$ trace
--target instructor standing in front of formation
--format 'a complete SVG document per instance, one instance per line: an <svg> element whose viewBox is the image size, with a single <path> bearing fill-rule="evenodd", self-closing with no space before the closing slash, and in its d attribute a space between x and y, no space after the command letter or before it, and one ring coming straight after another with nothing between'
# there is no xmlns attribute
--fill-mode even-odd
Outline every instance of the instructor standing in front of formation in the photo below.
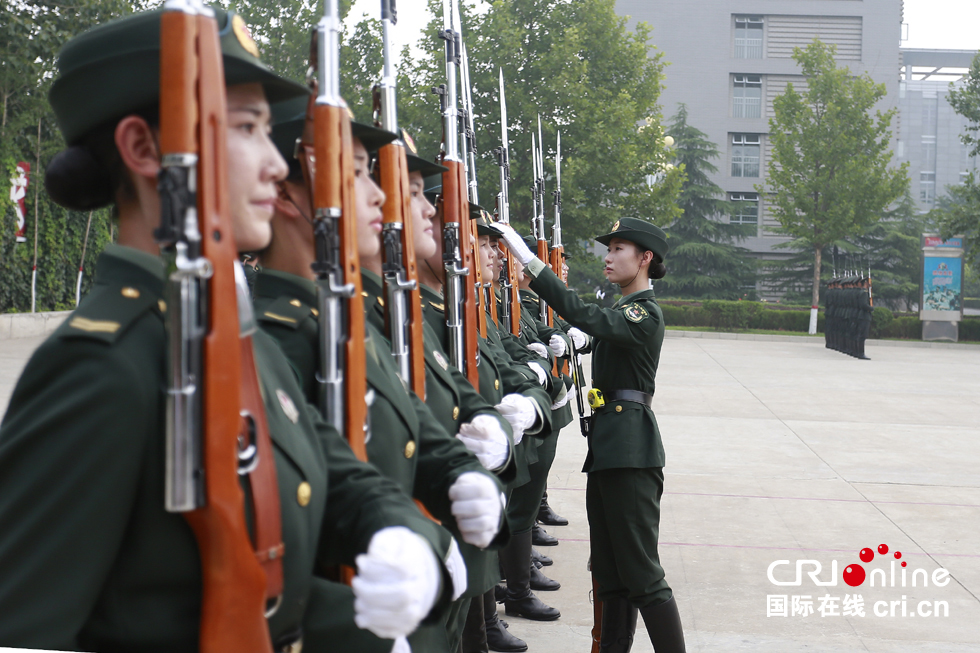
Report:
<svg viewBox="0 0 980 653"><path fill-rule="evenodd" d="M656 653L676 653L686 651L681 620L658 555L660 500L663 490L664 452L652 402L664 333L663 316L649 281L666 276L663 260L668 250L665 232L647 221L625 217L615 223L611 232L595 239L609 248L605 261L605 276L621 288L622 298L611 309L584 303L529 248L509 225L497 225L506 244L532 278L531 288L565 320L594 338L592 393L598 397L589 437L589 451L583 471L588 472L587 509L590 525L592 571L599 588L596 599L603 602L601 651L625 653L631 649L638 611L643 617Z"/></svg>

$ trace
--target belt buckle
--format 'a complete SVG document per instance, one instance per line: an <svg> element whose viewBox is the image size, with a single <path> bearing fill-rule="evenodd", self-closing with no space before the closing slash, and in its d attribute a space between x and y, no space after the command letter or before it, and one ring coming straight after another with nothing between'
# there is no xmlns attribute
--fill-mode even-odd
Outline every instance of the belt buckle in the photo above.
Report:
<svg viewBox="0 0 980 653"><path fill-rule="evenodd" d="M602 392L599 389L593 388L588 391L588 401L590 408L594 411L604 406L605 402Z"/></svg>

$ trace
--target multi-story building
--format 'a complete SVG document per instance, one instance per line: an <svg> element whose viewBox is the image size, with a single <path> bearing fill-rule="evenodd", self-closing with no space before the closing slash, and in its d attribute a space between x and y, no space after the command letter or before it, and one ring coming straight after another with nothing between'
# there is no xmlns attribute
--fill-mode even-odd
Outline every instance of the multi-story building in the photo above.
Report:
<svg viewBox="0 0 980 653"><path fill-rule="evenodd" d="M911 191L920 211L925 212L933 208L937 197L943 196L945 187L960 184L976 167L976 159L969 156L970 150L960 138L966 131L968 121L954 111L948 102L949 86L960 87L977 52L969 50L932 50L903 48L901 52L902 72L899 93L900 126L897 131L898 141L896 150L898 161L908 162Z"/></svg>
<svg viewBox="0 0 980 653"><path fill-rule="evenodd" d="M802 91L807 87L793 56L794 47L805 47L816 38L837 46L837 61L856 74L866 73L876 82L886 84L887 97L878 104L883 111L895 107L899 96L899 51L902 23L902 0L701 0L685 2L653 2L649 0L617 0L617 13L630 17L630 25L642 20L653 27L651 42L668 63L661 103L668 120L682 102L688 107L689 123L707 134L722 154L713 180L738 207L727 220L756 227L755 234L741 243L760 258L773 259L789 256L784 250L773 250L773 245L786 240L772 233L777 224L770 215L765 200L754 187L764 183L771 150L768 135L774 100L790 83Z"/></svg>

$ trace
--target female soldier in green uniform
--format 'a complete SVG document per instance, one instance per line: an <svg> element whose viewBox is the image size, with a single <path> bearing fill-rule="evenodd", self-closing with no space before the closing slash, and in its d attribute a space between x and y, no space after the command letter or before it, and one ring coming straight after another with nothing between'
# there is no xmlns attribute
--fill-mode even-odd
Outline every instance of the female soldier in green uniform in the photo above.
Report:
<svg viewBox="0 0 980 653"><path fill-rule="evenodd" d="M160 11L143 13L100 26L70 41L62 51L50 99L69 147L48 166L46 184L51 195L65 207L88 210L113 203L119 220L119 241L100 256L95 287L59 329L35 352L18 382L0 432L0 626L0 646L109 651L198 651L201 604L201 571L196 540L184 516L164 510L165 274L153 233L161 211L155 176L160 167L154 124L159 100ZM431 572L376 582L362 576L359 623L392 636L409 632L441 593L444 605L450 590L433 550L439 535L395 485L355 458L346 443L308 407L286 360L268 336L254 335L255 354L274 453L282 524L284 593L278 611L267 622L275 651L298 650L315 560L328 549L345 562L371 565L396 568L417 565ZM269 98L288 98L305 90L276 76L257 59L257 51L240 17L215 9L228 85L227 135L230 209L238 249L256 250L267 244L276 182L287 168L268 139ZM387 591L408 601L423 593L419 611L392 613ZM380 538L389 546L413 548L415 557L381 551ZM426 534L427 541L402 528L398 524Z"/></svg>
<svg viewBox="0 0 980 653"><path fill-rule="evenodd" d="M536 258L518 234L506 224L499 227L506 245L533 279L530 287L568 322L593 337L593 387L603 395L605 404L596 410L589 439L589 451L583 471L588 472L587 507L590 524L592 570L598 584L603 610L602 651L628 651L632 643L637 608L643 617L657 653L685 651L682 627L674 599L660 563L657 547L663 478L664 453L652 403L664 331L662 314L648 280L665 276L663 261L668 249L665 232L642 219L624 218L615 223L611 232L596 239L610 248L605 260L607 278L621 287L623 298L608 310L581 301L543 262Z"/></svg>

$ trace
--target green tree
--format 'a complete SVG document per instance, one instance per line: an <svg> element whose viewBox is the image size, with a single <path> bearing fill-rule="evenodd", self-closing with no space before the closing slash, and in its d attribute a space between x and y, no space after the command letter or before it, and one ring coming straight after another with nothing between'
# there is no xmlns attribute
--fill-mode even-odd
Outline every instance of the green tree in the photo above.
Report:
<svg viewBox="0 0 980 653"><path fill-rule="evenodd" d="M854 76L847 67L838 68L834 59L836 48L815 40L805 49L795 48L793 58L800 66L806 81L806 91L797 91L791 83L774 102L774 118L770 119L770 138L772 153L768 173L768 188L757 186L758 193L769 193L770 210L781 225L780 232L793 237L784 247L810 250L813 254L811 293L812 306L818 306L823 252L829 244L861 233L878 221L887 207L902 195L908 185L906 163L896 169L890 167L890 124L896 110L871 113L874 105L887 94L884 84L875 84L868 75ZM815 328L815 310L811 320L811 334Z"/></svg>
<svg viewBox="0 0 980 653"><path fill-rule="evenodd" d="M711 160L719 157L719 152L715 144L709 141L706 134L688 123L687 107L681 103L668 131L675 142L673 152L675 164L682 167L686 175L678 202L684 213L669 225L670 246L669 273L658 285L663 284L668 296L716 299L737 299L743 295L745 286L753 281L754 264L747 250L733 244L745 235L743 227L722 220L732 211L731 203L725 200L723 190L711 181L708 175L718 170Z"/></svg>
<svg viewBox="0 0 980 653"><path fill-rule="evenodd" d="M498 68L504 71L510 132L511 182L510 186L511 220L520 229L528 231L531 217L531 133L537 134L537 117L540 113L544 131L546 192L554 191L554 155L557 130L562 132L562 167L563 231L565 246L576 253L623 215L640 216L666 226L680 213L675 202L684 176L680 168L669 169L658 184L647 185L646 177L665 172L667 157L658 102L663 77L661 56L649 53L650 26L640 22L632 32L627 29L627 19L616 14L614 0L492 0L482 14L464 4L462 30L470 64L481 203L492 210L499 183L494 150L500 146ZM429 89L445 82L444 43L435 37L442 24L441 2L429 2L434 16L420 45L426 56L403 67L400 107L403 123L412 129L423 155L435 156L442 136L438 99Z"/></svg>
<svg viewBox="0 0 980 653"><path fill-rule="evenodd" d="M976 171L972 171L962 185L946 187L947 196L931 214L937 222L941 233L946 238L956 235L963 235L965 239L967 261L974 270L980 266L980 181ZM970 153L974 157L980 155L980 53L973 60L963 87L951 89L948 100L953 109L969 121L965 134L961 135L962 142L971 148Z"/></svg>

